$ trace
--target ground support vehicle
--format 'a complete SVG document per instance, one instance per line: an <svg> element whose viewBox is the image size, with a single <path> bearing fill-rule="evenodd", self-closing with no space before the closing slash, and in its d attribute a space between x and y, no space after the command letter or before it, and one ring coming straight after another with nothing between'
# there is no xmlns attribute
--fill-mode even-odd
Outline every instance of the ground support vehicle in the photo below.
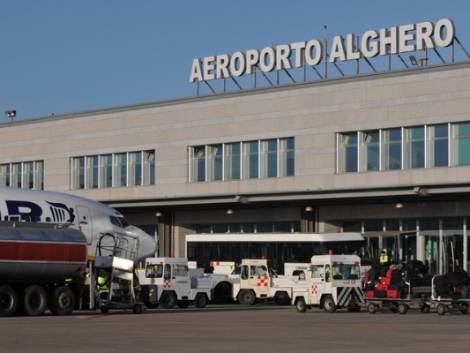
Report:
<svg viewBox="0 0 470 353"><path fill-rule="evenodd" d="M84 284L84 277L87 261L87 239L83 233L63 225L52 225L52 224L0 222L0 316L11 316L19 313L31 316L37 316L42 314L49 308L54 315L66 315L71 313L78 305L83 292Z"/></svg>
<svg viewBox="0 0 470 353"><path fill-rule="evenodd" d="M442 296L438 295L436 288L435 281L438 276L434 276L432 280L432 295L431 299L428 304L431 308L435 308L437 313L440 315L445 315L446 313L458 311L464 314L468 314L470 307L470 298L457 298L454 294L454 298L452 295L446 296ZM467 289L468 292L468 286Z"/></svg>
<svg viewBox="0 0 470 353"><path fill-rule="evenodd" d="M134 270L133 272L134 263L132 260L121 258L114 256L97 256L94 263L95 277L97 280L97 289L105 286L107 290L98 294L97 299L98 307L102 313L106 313L111 309L132 309L134 313L139 314L143 312L144 307L143 303L139 302L136 298L134 290ZM104 278L104 283L99 283L99 277Z"/></svg>
<svg viewBox="0 0 470 353"><path fill-rule="evenodd" d="M161 257L157 258L147 258L145 261L145 268L136 270L136 274L139 282L140 292L140 296L147 307L153 308L159 306L168 309L178 306L181 308L185 308L192 304L199 308L204 308L212 298L211 294L212 284L211 279L201 275L194 275L198 272L188 271L188 262L186 258L180 258Z"/></svg>
<svg viewBox="0 0 470 353"><path fill-rule="evenodd" d="M355 255L319 255L311 257L311 277L306 282L302 283L298 282L293 288L292 293L292 304L295 305L298 312L304 312L308 309L314 307L319 307L327 312L332 313L341 308L346 308L351 311L360 311L361 306L364 302L360 274L360 258Z"/></svg>
<svg viewBox="0 0 470 353"><path fill-rule="evenodd" d="M430 308L429 300L431 291L431 287L412 287L410 282L405 282L408 288L407 294L403 297L399 297L395 295L392 295L388 297L379 297L369 296L367 291L364 299L365 299L366 308L369 313L373 314L383 309L388 309L394 313L405 314L407 313L409 309L418 309L422 312L425 313L429 312Z"/></svg>
<svg viewBox="0 0 470 353"><path fill-rule="evenodd" d="M259 301L273 300L276 304L283 305L289 305L292 295L292 289L294 281L292 277L284 276L276 276L268 269L267 260L263 259L242 259L240 267L240 278L234 279L232 295L233 299L238 301L241 305L252 305Z"/></svg>

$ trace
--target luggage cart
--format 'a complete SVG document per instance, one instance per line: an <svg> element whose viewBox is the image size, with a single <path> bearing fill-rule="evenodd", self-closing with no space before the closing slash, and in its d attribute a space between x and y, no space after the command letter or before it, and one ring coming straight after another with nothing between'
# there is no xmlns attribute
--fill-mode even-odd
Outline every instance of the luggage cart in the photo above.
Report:
<svg viewBox="0 0 470 353"><path fill-rule="evenodd" d="M365 297L365 305L367 310L370 314L374 314L378 311L384 309L388 309L394 313L398 313L403 315L407 313L409 309L418 309L422 312L429 312L430 307L429 300L431 289L430 287L416 287L412 288L410 282L405 282L408 287L408 292L405 298L377 297Z"/></svg>
<svg viewBox="0 0 470 353"><path fill-rule="evenodd" d="M444 315L447 313L458 311L464 314L468 314L470 306L470 299L464 298L460 298L442 297L437 295L435 290L434 281L437 276L432 277L432 294L431 298L429 302L429 306L436 309L436 312L440 315Z"/></svg>

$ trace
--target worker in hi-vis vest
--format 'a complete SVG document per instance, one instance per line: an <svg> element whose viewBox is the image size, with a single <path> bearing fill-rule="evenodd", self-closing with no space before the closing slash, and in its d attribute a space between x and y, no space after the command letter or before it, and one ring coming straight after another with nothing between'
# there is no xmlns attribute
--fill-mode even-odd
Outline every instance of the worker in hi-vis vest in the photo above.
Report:
<svg viewBox="0 0 470 353"><path fill-rule="evenodd" d="M389 258L385 249L384 248L381 252L379 259L379 262L381 266L386 266L388 264L389 260Z"/></svg>
<svg viewBox="0 0 470 353"><path fill-rule="evenodd" d="M97 286L99 294L100 299L107 299L109 295L110 290L109 287L109 277L105 270L101 270L97 278Z"/></svg>

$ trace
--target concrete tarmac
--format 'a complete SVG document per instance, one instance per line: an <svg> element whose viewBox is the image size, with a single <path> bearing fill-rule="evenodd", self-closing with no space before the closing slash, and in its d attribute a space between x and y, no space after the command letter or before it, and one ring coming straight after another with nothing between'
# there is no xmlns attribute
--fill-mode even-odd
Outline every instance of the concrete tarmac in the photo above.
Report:
<svg viewBox="0 0 470 353"><path fill-rule="evenodd" d="M153 352L203 353L280 352L285 353L296 352L401 353L470 352L470 315L450 314L439 316L435 313L424 314L414 311L402 315L385 312L376 314L340 312L329 314L314 309L302 315L292 307L260 306L246 307L232 305L228 306L215 306L204 309L151 310L139 315L123 312L112 312L106 315L95 313L77 314L66 317L49 316L0 318L0 352L69 353L100 353L117 352L136 353Z"/></svg>

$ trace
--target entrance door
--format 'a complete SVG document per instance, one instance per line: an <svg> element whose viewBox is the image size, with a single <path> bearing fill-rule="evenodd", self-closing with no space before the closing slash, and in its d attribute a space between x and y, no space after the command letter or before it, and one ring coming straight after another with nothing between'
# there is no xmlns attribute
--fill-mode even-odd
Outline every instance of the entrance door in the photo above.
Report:
<svg viewBox="0 0 470 353"><path fill-rule="evenodd" d="M433 274L437 274L439 270L439 238L438 234L434 235L425 235L425 263L428 267L429 273Z"/></svg>
<svg viewBox="0 0 470 353"><path fill-rule="evenodd" d="M384 235L382 241L382 247L387 253L389 259L389 263L396 263L400 260L399 258L399 254L398 250L399 248L398 239L398 235Z"/></svg>
<svg viewBox="0 0 470 353"><path fill-rule="evenodd" d="M401 245L400 243L401 248L402 258L401 260L408 262L408 261L412 261L417 259L416 254L417 244L417 240L416 233L412 233L408 234L402 234L401 239Z"/></svg>
<svg viewBox="0 0 470 353"><path fill-rule="evenodd" d="M76 207L78 220L78 225L80 229L85 235L87 238L89 246L93 242L94 238L93 232L92 221L91 213L88 207L79 205Z"/></svg>

